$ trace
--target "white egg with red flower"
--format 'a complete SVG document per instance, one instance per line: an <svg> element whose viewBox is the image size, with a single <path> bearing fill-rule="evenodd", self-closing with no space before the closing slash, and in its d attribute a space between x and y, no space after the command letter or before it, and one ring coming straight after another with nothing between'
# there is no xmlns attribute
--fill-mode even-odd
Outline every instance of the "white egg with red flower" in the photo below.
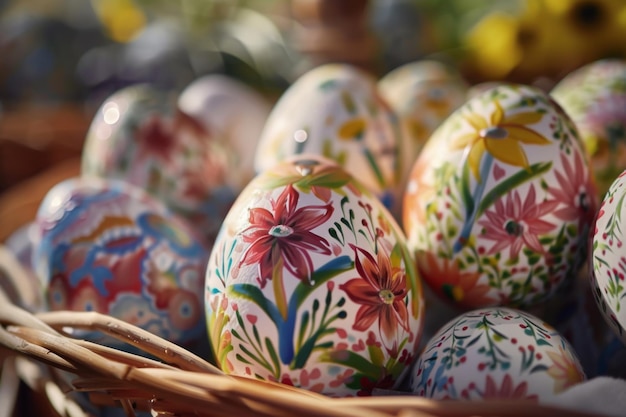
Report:
<svg viewBox="0 0 626 417"><path fill-rule="evenodd" d="M596 195L585 149L571 120L544 92L529 86L503 84L487 90L470 100L450 116L432 135L414 165L404 197L403 218L409 245L415 255L420 273L433 290L447 300L465 309L497 305L530 306L548 298L566 281L575 278L586 257L587 234L597 207Z"/></svg>
<svg viewBox="0 0 626 417"><path fill-rule="evenodd" d="M136 85L119 90L103 103L94 118L87 134L83 151L81 172L83 176L90 177L120 179L140 187L165 203L172 210L194 224L207 239L208 244L212 241L237 193L227 179L234 156L234 151L223 143L222 138L210 131L199 121L179 109L174 95L147 85Z"/></svg>
<svg viewBox="0 0 626 417"><path fill-rule="evenodd" d="M528 313L504 307L491 307L467 312L449 321L429 340L410 373L410 385L412 392L417 395L439 400L445 399L464 400L513 400L544 401L552 399L560 393L586 379L580 363L572 347L553 327Z"/></svg>
<svg viewBox="0 0 626 417"><path fill-rule="evenodd" d="M206 280L206 304L210 338L217 362L226 373L281 382L335 396L370 394L375 387L396 388L416 354L422 330L424 307L421 283L401 230L388 211L370 191L333 161L314 155L302 155L287 159L257 176L240 195L225 220L208 262Z"/></svg>

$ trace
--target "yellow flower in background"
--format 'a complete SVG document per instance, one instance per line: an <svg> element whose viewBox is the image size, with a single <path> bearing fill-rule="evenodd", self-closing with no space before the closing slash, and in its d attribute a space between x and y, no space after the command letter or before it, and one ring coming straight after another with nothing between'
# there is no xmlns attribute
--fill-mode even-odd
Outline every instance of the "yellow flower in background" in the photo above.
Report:
<svg viewBox="0 0 626 417"><path fill-rule="evenodd" d="M525 7L516 13L507 14L499 11L487 15L481 20L466 34L465 45L468 52L467 61L468 65L487 79L501 79L509 77L528 80L541 76L560 78L570 71L588 62L605 57L626 53L626 43L622 42L626 34L626 2L619 0L529 0L522 3Z"/></svg>
<svg viewBox="0 0 626 417"><path fill-rule="evenodd" d="M466 41L466 46L469 51L469 60L479 73L490 79L501 79L505 77L518 65L522 58L523 51L517 40L519 29L519 21L515 16L500 12L495 12L486 17L467 34Z"/></svg>
<svg viewBox="0 0 626 417"><path fill-rule="evenodd" d="M138 34L146 26L146 16L133 0L92 0L92 5L98 17L111 39L118 42L128 42Z"/></svg>
<svg viewBox="0 0 626 417"><path fill-rule="evenodd" d="M480 181L480 164L485 151L489 152L494 158L504 163L525 168L530 165L521 144L547 145L551 142L540 134L529 128L525 125L538 123L542 118L543 114L535 111L523 112L506 116L499 102L495 100L495 108L487 121L482 115L473 112L467 113L463 116L473 129L473 132L467 133L455 138L450 147L456 150L469 147L468 163L476 179Z"/></svg>

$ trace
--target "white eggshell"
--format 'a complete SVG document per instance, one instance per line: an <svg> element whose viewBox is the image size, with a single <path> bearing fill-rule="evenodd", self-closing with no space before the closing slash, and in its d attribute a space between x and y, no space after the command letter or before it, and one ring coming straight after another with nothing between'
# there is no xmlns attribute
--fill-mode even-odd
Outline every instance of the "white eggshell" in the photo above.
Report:
<svg viewBox="0 0 626 417"><path fill-rule="evenodd" d="M466 101L467 85L459 73L452 68L438 61L425 60L407 63L386 74L378 83L379 91L383 97L402 120L406 131L402 136L405 142L404 151L402 155L406 172L403 172L403 179L407 177L408 173L421 149L434 131L449 115Z"/></svg>
<svg viewBox="0 0 626 417"><path fill-rule="evenodd" d="M624 204L626 197L626 170L611 185L604 198L596 218L591 251L591 278L594 296L600 310L613 332L620 337L622 341L626 343L626 306L623 302L626 297L626 248L624 244L626 237L621 216L626 214L626 208Z"/></svg>
<svg viewBox="0 0 626 417"><path fill-rule="evenodd" d="M375 77L355 67L343 64L327 64L311 70L299 78L283 95L273 109L263 130L256 153L255 164L256 172L262 172L288 156L305 153L317 154L336 161L375 193L388 208L398 208L402 171L402 130L398 118L378 92Z"/></svg>
<svg viewBox="0 0 626 417"><path fill-rule="evenodd" d="M406 246L402 231L386 209L368 190L334 162L314 155L303 155L287 159L257 176L240 195L226 219L208 263L206 281L206 304L211 343L218 363L226 373L276 381L335 396L370 394L375 387L391 389L397 387L416 354L422 331L424 302L420 280Z"/></svg>
<svg viewBox="0 0 626 417"><path fill-rule="evenodd" d="M185 88L178 99L178 106L184 112L196 118L210 132L214 132L227 146L232 148L236 159L232 161L227 180L231 186L239 192L255 175L253 163L257 143L271 108L270 102L257 91L237 80L227 76L218 74L211 74L198 79Z"/></svg>
<svg viewBox="0 0 626 417"><path fill-rule="evenodd" d="M543 401L553 399L556 395L570 387L585 380L585 375L573 350L567 341L553 328L532 315L513 309L492 307L465 313L447 323L430 340L414 365L410 378L411 390L417 395L435 399L478 400L511 399Z"/></svg>

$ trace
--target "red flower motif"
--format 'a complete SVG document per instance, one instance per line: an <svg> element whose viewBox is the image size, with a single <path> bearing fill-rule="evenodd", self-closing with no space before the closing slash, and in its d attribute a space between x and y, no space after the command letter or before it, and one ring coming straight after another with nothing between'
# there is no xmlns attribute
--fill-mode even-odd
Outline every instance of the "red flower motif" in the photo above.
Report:
<svg viewBox="0 0 626 417"><path fill-rule="evenodd" d="M537 236L551 231L557 226L541 218L546 215L553 212L559 203L553 200L536 203L536 194L534 185L531 185L523 204L519 192L515 191L507 194L506 201L502 197L494 203L494 210L484 212L487 219L478 221L479 225L485 227L485 231L482 237L495 242L488 253L494 254L508 247L510 259L516 258L524 245L538 253L545 253L544 249Z"/></svg>
<svg viewBox="0 0 626 417"><path fill-rule="evenodd" d="M408 292L405 272L397 267L392 267L389 257L381 251L378 252L377 259L363 249L350 245L355 251L355 265L360 277L352 279L340 286L352 301L362 305L357 312L353 328L360 331L365 331L376 321L378 321L380 333L385 335L389 339L393 338L399 326L409 331L408 312L405 301Z"/></svg>
<svg viewBox="0 0 626 417"><path fill-rule="evenodd" d="M519 399L535 401L539 398L534 394L528 394L528 386L527 382L521 382L519 385L515 386L512 378L509 374L506 374L503 379L499 387L490 375L486 375L486 381L484 391L482 397L484 399Z"/></svg>
<svg viewBox="0 0 626 417"><path fill-rule="evenodd" d="M421 275L426 280L431 283L431 287L440 295L447 299L450 299L456 303L465 307L472 308L476 308L495 304L497 300L493 299L489 294L491 287L485 283L479 283L481 276L480 272L472 272L466 271L459 267L459 260L451 260L439 257L433 253L422 251L417 251L416 254L417 265Z"/></svg>
<svg viewBox="0 0 626 417"><path fill-rule="evenodd" d="M139 146L139 160L151 156L157 158L166 163L170 163L177 147L177 142L175 137L167 123L159 115L154 114L137 129L136 136L137 142Z"/></svg>
<svg viewBox="0 0 626 417"><path fill-rule="evenodd" d="M302 281L310 281L313 265L311 257L311 252L331 255L328 240L310 231L325 223L332 216L333 208L331 204L321 205L308 205L298 208L299 194L290 183L285 188L276 201L271 200L271 211L264 208L250 208L249 225L242 233L244 242L251 244L243 255L240 265L258 264L259 272L258 280L262 288L272 277L272 272L275 265L282 263L289 272Z"/></svg>

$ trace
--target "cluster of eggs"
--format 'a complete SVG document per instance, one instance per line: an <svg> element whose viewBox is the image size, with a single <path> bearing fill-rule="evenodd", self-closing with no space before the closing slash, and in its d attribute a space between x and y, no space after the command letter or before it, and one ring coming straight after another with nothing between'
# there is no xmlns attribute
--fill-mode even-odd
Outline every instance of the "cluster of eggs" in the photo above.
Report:
<svg viewBox="0 0 626 417"><path fill-rule="evenodd" d="M619 314L623 261L619 221L624 194L620 177L608 193L600 209L584 124L568 106L574 99L518 84L497 84L472 91L459 74L440 63L424 61L403 66L379 80L359 69L341 64L319 66L295 81L272 108L264 98L231 80L212 76L192 84L177 99L144 85L121 90L103 103L88 134L83 154L82 177L58 185L50 191L37 214L34 262L46 289L50 309L94 310L122 318L184 345L208 337L216 363L227 373L286 383L333 396L368 395L379 389L408 389L421 396L462 399L516 397L543 400L586 378L572 345L544 319L527 312L575 286L589 253L596 299L619 334L626 319ZM452 310L451 317L429 313L445 302ZM437 331L428 332L428 321L435 321ZM605 139L594 136L598 150Z"/></svg>

